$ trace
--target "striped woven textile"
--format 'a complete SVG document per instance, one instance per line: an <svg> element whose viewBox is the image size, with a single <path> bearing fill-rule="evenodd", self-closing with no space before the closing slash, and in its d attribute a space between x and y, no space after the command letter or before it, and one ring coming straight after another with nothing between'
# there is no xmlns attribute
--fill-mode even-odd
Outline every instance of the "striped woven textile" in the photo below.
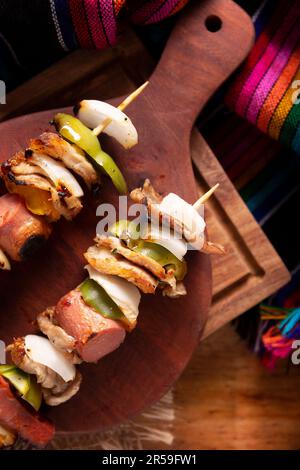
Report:
<svg viewBox="0 0 300 470"><path fill-rule="evenodd" d="M123 13L134 23L142 25L150 24L161 21L167 17L176 13L189 1L187 0L152 0L135 2L124 0L50 0L51 12L56 31L58 41L63 49L67 51L79 47L87 48L94 47L100 49L114 45L117 42L119 29L119 21L122 17Z"/></svg>
<svg viewBox="0 0 300 470"><path fill-rule="evenodd" d="M290 147L296 153L300 154L300 2L296 0L270 0L264 2L255 21L257 40L248 58L227 94L226 102L230 108L253 124L271 137Z"/></svg>

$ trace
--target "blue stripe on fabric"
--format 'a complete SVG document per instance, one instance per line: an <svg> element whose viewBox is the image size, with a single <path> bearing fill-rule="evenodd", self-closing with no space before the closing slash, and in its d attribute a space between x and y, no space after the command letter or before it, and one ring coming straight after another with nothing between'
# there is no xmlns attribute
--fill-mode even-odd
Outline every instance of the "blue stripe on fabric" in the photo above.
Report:
<svg viewBox="0 0 300 470"><path fill-rule="evenodd" d="M300 160L294 155L290 153L288 160L283 158L276 170L276 172L266 172L265 174L266 178L262 179L260 187L249 197L246 203L249 209L253 212L259 211L260 207L267 206L270 208L274 207L273 201L277 199L276 191L281 192L281 197L283 197L288 188L296 187L299 182ZM270 165L270 169L274 169L274 165ZM284 188L283 192L280 188ZM265 203L268 199L268 204ZM261 218L261 213L259 219Z"/></svg>
<svg viewBox="0 0 300 470"><path fill-rule="evenodd" d="M258 37L265 27L265 26L276 6L276 2L273 1L275 0L270 0L266 2L266 3L256 20L254 24L255 27L256 37Z"/></svg>
<svg viewBox="0 0 300 470"><path fill-rule="evenodd" d="M55 5L57 16L64 41L69 50L73 50L79 47L75 32L75 29L73 25L70 11L69 7L68 0L55 0Z"/></svg>

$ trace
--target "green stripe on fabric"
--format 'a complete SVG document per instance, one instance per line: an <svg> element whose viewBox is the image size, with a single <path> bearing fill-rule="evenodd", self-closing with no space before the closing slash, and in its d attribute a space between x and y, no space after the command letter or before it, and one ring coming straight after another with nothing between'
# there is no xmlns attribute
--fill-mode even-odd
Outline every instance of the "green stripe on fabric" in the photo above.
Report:
<svg viewBox="0 0 300 470"><path fill-rule="evenodd" d="M289 113L282 127L279 139L283 144L291 146L294 138L296 134L298 126L300 125L300 104L294 104Z"/></svg>

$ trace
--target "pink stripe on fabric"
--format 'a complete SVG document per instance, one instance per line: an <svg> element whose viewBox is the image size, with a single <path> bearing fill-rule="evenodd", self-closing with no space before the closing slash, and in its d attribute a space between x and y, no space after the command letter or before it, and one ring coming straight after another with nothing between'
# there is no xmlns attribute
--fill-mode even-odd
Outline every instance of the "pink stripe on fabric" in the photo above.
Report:
<svg viewBox="0 0 300 470"><path fill-rule="evenodd" d="M107 41L105 35L103 31L103 27L99 17L97 5L97 0L84 0L86 9L89 26L93 39L96 48L103 48L107 47Z"/></svg>
<svg viewBox="0 0 300 470"><path fill-rule="evenodd" d="M107 36L110 43L110 45L114 45L117 41L117 25L114 13L113 2L113 0L99 0L102 16L102 21L105 28L105 31Z"/></svg>
<svg viewBox="0 0 300 470"><path fill-rule="evenodd" d="M152 22L156 22L161 20L163 18L167 17L171 13L174 8L179 2L178 0L170 0L164 5L153 15L144 23L147 24L151 24Z"/></svg>
<svg viewBox="0 0 300 470"><path fill-rule="evenodd" d="M132 15L131 18L133 22L139 24L143 24L146 18L147 18L154 13L153 12L157 10L160 6L161 4L161 0L153 0L137 9Z"/></svg>
<svg viewBox="0 0 300 470"><path fill-rule="evenodd" d="M290 35L279 52L276 58L257 88L251 100L251 102L247 112L247 118L250 122L255 123L258 115L264 102L280 75L282 71L288 62L289 58L298 42L300 38L300 20L295 25Z"/></svg>
<svg viewBox="0 0 300 470"><path fill-rule="evenodd" d="M248 78L238 98L235 109L238 114L244 115L249 102L258 84L268 69L278 52L278 44L280 44L289 31L294 22L298 12L298 5L293 5L285 19L281 27L269 44L266 50L254 68L251 74Z"/></svg>

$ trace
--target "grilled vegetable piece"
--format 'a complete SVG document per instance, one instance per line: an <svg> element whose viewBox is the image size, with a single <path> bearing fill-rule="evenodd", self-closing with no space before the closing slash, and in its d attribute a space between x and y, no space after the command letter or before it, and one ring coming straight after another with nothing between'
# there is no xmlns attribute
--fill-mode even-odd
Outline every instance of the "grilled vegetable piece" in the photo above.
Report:
<svg viewBox="0 0 300 470"><path fill-rule="evenodd" d="M0 246L11 259L18 261L26 259L42 245L48 238L51 232L51 226L43 219L29 212L20 196L12 194L6 194L0 198Z"/></svg>
<svg viewBox="0 0 300 470"><path fill-rule="evenodd" d="M131 199L135 202L147 205L149 213L149 218L152 214L155 220L159 220L163 223L166 222L177 232L183 235L186 240L191 243L194 244L196 249L201 249L203 245L205 238L204 232L205 228L205 224L204 220L193 206L189 204L181 198L175 194L170 193L164 198L158 193L154 189L150 181L146 179L142 187L133 190L130 194Z"/></svg>
<svg viewBox="0 0 300 470"><path fill-rule="evenodd" d="M7 381L2 377L0 377L0 424L12 432L17 434L21 437L37 447L44 448L54 436L54 426L48 421L41 418L36 412L32 412L19 401L13 393Z"/></svg>
<svg viewBox="0 0 300 470"><path fill-rule="evenodd" d="M92 279L87 278L79 287L80 292L85 303L91 307L105 318L113 320L120 321L125 324L127 323L126 318L118 306L109 296L106 292L97 282Z"/></svg>
<svg viewBox="0 0 300 470"><path fill-rule="evenodd" d="M100 285L114 302L116 303L126 318L125 324L130 330L135 327L137 318L139 313L139 304L141 299L141 295L139 289L131 283L126 280L116 276L104 274L96 270L92 266L88 265L85 267L89 274L90 279L92 279Z"/></svg>
<svg viewBox="0 0 300 470"><path fill-rule="evenodd" d="M125 331L120 322L105 318L85 303L79 290L73 290L61 299L58 303L55 310L55 315L57 322L68 334L76 339L77 343L77 350L82 359L87 362L96 362L101 358L119 347L125 338Z"/></svg>
<svg viewBox="0 0 300 470"><path fill-rule="evenodd" d="M120 194L127 194L127 187L126 182L120 170L112 158L107 153L102 150L98 138L94 135L90 129L85 126L82 122L73 116L68 114L58 113L54 118L54 124L58 132L66 139L70 142L74 143L88 154L99 168L110 177L114 185Z"/></svg>
<svg viewBox="0 0 300 470"><path fill-rule="evenodd" d="M119 109L105 102L96 100L82 100L78 105L74 107L74 113L80 120L84 124L91 129L95 128L108 120L111 122L103 129L103 132L117 140L124 148L129 149L138 143L138 134L132 122L128 116Z"/></svg>
<svg viewBox="0 0 300 470"><path fill-rule="evenodd" d="M13 362L22 370L30 374L34 374L42 388L42 394L47 404L52 404L46 400L54 396L61 403L71 398L78 391L81 381L81 376L77 370L77 373L72 363L66 364L64 363L70 359L67 354L60 365L59 359L60 354L48 353L45 361L44 353L48 351L43 350L43 343L38 343L34 344L31 337L36 335L28 335L27 337L16 339L13 344L8 347ZM46 365L31 359L37 356L43 362L47 362L60 372L59 374L51 368ZM65 378L70 380L66 381L62 378L62 374ZM42 340L46 340L46 338L39 337ZM40 347L37 350L36 345Z"/></svg>
<svg viewBox="0 0 300 470"><path fill-rule="evenodd" d="M10 383L17 391L20 394L21 398L27 402L37 411L40 409L42 398L41 388L37 383L35 377L24 372L13 365L0 365L0 375L7 379Z"/></svg>

